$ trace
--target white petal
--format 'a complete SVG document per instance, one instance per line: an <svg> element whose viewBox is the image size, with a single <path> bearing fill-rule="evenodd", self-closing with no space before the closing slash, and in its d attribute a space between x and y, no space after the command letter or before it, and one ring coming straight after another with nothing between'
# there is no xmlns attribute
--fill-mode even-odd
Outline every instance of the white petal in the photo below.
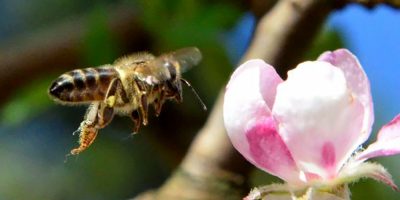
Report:
<svg viewBox="0 0 400 200"><path fill-rule="evenodd" d="M328 51L323 53L318 59L320 61L326 61L339 68L343 71L346 78L348 88L352 91L355 97L361 102L364 107L364 118L363 127L361 131L358 143L354 146L358 146L365 142L369 137L374 119L374 115L372 98L370 89L370 85L369 81L356 56L352 54L349 50L345 49L339 49L332 52Z"/></svg>
<svg viewBox="0 0 400 200"><path fill-rule="evenodd" d="M342 70L326 62L318 61L301 63L295 69L288 72L288 79L278 86L273 112L274 117L280 122L279 131L283 139L292 153L294 159L299 167L306 174L317 175L324 179L328 179L334 177L342 165L348 158L354 147L354 142L358 141L359 134L363 124L363 105L353 96L352 92L348 89L346 80Z"/></svg>

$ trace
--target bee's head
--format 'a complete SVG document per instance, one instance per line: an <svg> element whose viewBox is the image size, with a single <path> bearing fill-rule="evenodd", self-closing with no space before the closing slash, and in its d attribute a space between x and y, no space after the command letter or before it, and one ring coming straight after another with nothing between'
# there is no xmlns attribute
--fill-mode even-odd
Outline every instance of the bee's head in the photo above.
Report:
<svg viewBox="0 0 400 200"><path fill-rule="evenodd" d="M166 96L171 98L175 98L178 102L182 102L183 98L182 91L182 83L183 83L189 87L195 95L199 101L203 108L203 110L207 110L206 106L197 93L188 81L184 79L180 76L180 71L179 64L177 68L172 63L168 62L169 64L164 66L166 66L167 67L170 74L170 79L166 81L166 86L167 86L164 91L166 92Z"/></svg>
<svg viewBox="0 0 400 200"><path fill-rule="evenodd" d="M179 67L179 63L170 58L163 60L163 67L167 68L168 78L165 82L165 86L164 91L166 96L170 98L174 98L179 102L181 101L182 97L182 87L180 78Z"/></svg>
<svg viewBox="0 0 400 200"><path fill-rule="evenodd" d="M176 63L170 61L166 61L164 66L167 68L170 75L170 80L173 81L177 81L177 79L181 78L179 77L178 77L180 73L179 72L179 65L176 61Z"/></svg>

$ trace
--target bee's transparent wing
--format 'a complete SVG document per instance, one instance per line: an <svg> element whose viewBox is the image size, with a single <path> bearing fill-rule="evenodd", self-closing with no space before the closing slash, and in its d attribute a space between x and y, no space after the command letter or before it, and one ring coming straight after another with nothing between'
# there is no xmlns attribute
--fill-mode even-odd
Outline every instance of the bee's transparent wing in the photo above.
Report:
<svg viewBox="0 0 400 200"><path fill-rule="evenodd" d="M138 79L145 82L150 85L158 84L159 83L163 81L170 79L170 74L167 68L165 67L164 66L164 62L160 62L157 57L157 59L151 61L145 65L136 68L135 71L136 75Z"/></svg>
<svg viewBox="0 0 400 200"><path fill-rule="evenodd" d="M182 73L188 70L192 67L198 64L201 60L202 56L198 48L194 47L189 47L187 48L179 49L175 51L168 53L162 55L149 62L146 67L139 70L137 70L138 76L141 80L145 81L150 84L156 84L170 79L171 75L168 67L170 66L179 67L179 73Z"/></svg>
<svg viewBox="0 0 400 200"><path fill-rule="evenodd" d="M185 48L179 49L169 54L172 58L176 60L180 65L180 71L181 73L185 72L195 65L199 64L202 58L202 55L200 51L197 47L189 47Z"/></svg>

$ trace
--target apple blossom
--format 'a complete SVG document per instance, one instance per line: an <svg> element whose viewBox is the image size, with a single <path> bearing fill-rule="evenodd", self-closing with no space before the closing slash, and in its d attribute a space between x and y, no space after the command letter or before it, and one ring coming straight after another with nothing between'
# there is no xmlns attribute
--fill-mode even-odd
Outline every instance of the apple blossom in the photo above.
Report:
<svg viewBox="0 0 400 200"><path fill-rule="evenodd" d="M391 155L400 153L400 115L396 117L379 131L377 140L362 151L361 145L369 138L374 119L373 106L368 79L356 57L346 49L341 49L331 52L325 52L315 61L308 61L301 63L294 69L288 72L288 79L283 82L272 66L259 59L250 60L238 67L231 77L226 89L223 112L225 126L229 137L233 145L246 159L257 167L284 180L289 191L311 188L317 189L329 189L341 187L362 177L369 177L383 182L398 190L390 175L380 164L365 162L369 158ZM249 199L256 198L251 196L258 195L257 191L249 195Z"/></svg>

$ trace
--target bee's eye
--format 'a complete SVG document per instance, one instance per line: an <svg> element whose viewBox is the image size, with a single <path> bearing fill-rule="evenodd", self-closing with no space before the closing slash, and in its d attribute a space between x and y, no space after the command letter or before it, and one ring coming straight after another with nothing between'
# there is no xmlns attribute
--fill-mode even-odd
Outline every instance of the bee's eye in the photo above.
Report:
<svg viewBox="0 0 400 200"><path fill-rule="evenodd" d="M170 62L166 62L164 66L169 70L171 77L172 80L175 80L176 78L176 69L174 65Z"/></svg>

